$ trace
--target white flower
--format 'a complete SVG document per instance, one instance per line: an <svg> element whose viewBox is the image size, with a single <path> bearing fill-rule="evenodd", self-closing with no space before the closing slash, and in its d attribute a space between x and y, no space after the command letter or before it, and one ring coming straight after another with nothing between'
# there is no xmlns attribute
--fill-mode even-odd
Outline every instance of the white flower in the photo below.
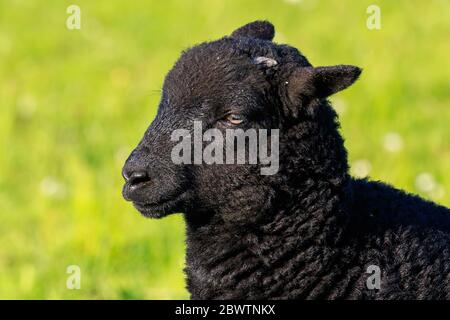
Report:
<svg viewBox="0 0 450 320"><path fill-rule="evenodd" d="M351 167L351 171L353 175L360 178L364 178L368 176L370 172L372 167L370 162L368 160L364 159L359 159L361 160L355 160L352 165Z"/></svg>
<svg viewBox="0 0 450 320"><path fill-rule="evenodd" d="M426 173L422 173L417 176L415 181L415 185L418 190L422 192L429 193L435 190L437 186L437 184L433 176L429 173L425 172Z"/></svg>
<svg viewBox="0 0 450 320"><path fill-rule="evenodd" d="M40 189L42 194L47 197L52 198L62 198L64 197L66 193L65 186L60 182L53 177L46 177L41 181L40 185Z"/></svg>
<svg viewBox="0 0 450 320"><path fill-rule="evenodd" d="M403 147L403 140L401 136L397 133L393 132L390 132L385 135L383 139L383 145L386 151L394 153L395 152L396 152L400 151Z"/></svg>

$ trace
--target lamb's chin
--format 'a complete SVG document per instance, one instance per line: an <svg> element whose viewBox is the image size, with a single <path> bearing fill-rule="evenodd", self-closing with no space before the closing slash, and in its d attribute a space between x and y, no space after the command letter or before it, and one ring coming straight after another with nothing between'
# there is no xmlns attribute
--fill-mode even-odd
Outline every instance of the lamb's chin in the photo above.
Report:
<svg viewBox="0 0 450 320"><path fill-rule="evenodd" d="M133 204L136 209L145 217L150 218L162 218L170 214L178 212L181 210L181 199L177 198L178 199L174 199L165 201L158 203L146 203L134 202Z"/></svg>

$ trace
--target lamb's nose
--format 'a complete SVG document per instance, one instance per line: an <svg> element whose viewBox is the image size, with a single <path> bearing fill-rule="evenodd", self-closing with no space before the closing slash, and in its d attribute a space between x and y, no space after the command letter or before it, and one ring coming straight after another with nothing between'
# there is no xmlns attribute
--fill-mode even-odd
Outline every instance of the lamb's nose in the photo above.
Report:
<svg viewBox="0 0 450 320"><path fill-rule="evenodd" d="M129 183L130 187L137 187L137 186L146 182L150 181L150 179L146 171L135 171L128 174L130 175L124 174L125 180Z"/></svg>

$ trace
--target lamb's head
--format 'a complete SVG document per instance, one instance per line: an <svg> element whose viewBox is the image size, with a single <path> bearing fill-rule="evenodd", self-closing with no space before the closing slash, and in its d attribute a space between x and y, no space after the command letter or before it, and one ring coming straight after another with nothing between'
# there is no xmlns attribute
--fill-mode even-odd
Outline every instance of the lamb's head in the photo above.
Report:
<svg viewBox="0 0 450 320"><path fill-rule="evenodd" d="M302 129L302 123L309 128L313 122L335 129L335 114L330 110L325 98L329 95L345 88L354 82L360 73L360 69L352 66L339 66L314 68L298 50L292 47L273 43L274 29L269 22L257 21L239 28L229 36L215 41L201 44L184 52L165 79L162 96L157 115L139 144L125 163L123 174L126 181L123 192L125 198L133 202L136 208L146 216L159 217L175 212L184 212L200 219L218 212L228 221L252 221L262 216L270 208L277 194L289 180L285 175L291 175L288 163L296 162L297 166L305 165L295 157L314 159L314 154L302 155L297 152L307 151L305 145L294 151L289 145L294 136L308 135L308 129ZM267 152L265 159L261 151Z"/></svg>

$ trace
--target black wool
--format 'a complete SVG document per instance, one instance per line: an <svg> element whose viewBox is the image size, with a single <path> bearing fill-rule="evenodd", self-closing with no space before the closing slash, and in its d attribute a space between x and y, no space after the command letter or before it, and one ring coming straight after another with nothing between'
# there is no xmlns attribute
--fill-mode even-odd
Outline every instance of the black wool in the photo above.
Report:
<svg viewBox="0 0 450 320"><path fill-rule="evenodd" d="M166 78L158 114L124 167L125 184L124 195L145 216L160 218L170 213L183 212L186 221L187 245L186 263L187 287L193 299L450 299L450 210L380 182L352 178L349 174L347 155L336 114L327 100L328 96L350 86L362 72L359 68L348 65L313 67L296 48L273 43L274 27L267 21L256 21L240 28L227 37L198 45L184 52ZM261 165L175 164L171 160L171 151L175 142L170 139L171 131L183 128L191 132L195 120L204 123L204 130L214 128L224 133L228 128L255 129L279 129L279 169L274 175L260 175ZM380 272L380 288L367 286L374 267ZM239 122L229 122L229 114L238 116Z"/></svg>

